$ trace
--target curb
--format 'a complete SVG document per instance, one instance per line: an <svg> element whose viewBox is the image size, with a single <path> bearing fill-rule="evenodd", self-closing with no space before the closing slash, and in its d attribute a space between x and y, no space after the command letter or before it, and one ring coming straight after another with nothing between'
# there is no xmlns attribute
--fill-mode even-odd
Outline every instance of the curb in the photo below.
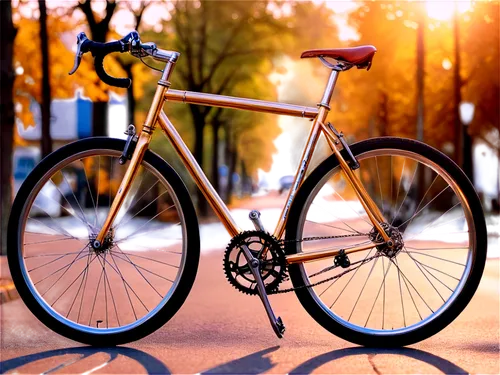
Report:
<svg viewBox="0 0 500 375"><path fill-rule="evenodd" d="M4 280L0 280L0 304L6 303L15 299L19 298L19 295L15 287L13 282L10 280L2 279Z"/></svg>

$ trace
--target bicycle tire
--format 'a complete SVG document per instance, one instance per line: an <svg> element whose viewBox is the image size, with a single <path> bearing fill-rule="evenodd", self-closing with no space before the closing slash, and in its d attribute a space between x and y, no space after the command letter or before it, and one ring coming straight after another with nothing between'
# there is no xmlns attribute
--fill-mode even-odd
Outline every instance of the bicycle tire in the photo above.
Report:
<svg viewBox="0 0 500 375"><path fill-rule="evenodd" d="M101 164L107 161L101 157L109 157L109 187L110 191L108 204L111 204L111 178L113 174L113 165L119 165L118 160L125 145L125 141L111 138L97 137L80 140L62 147L46 157L36 166L23 183L14 201L9 222L7 255L10 269L14 283L23 301L33 314L43 323L55 332L70 339L86 344L97 346L112 346L126 343L140 339L152 333L173 317L176 312L180 309L187 297L195 280L199 261L200 251L199 229L196 214L189 193L178 174L160 157L149 150L145 153L142 165L144 178L150 178L149 173L158 179L156 184L165 190L162 194L166 195L167 189L169 194L167 198L171 200L175 206L177 217L182 224L182 232L185 236L181 244L182 250L177 271L170 287L164 282L151 281L153 277L149 272L144 279L148 279L152 288L161 291L163 295L159 293L161 298L157 305L153 304L149 305L147 298L145 307L147 311L139 320L138 316L138 300L129 298L133 312L132 323L121 326L119 318L126 319L118 315L122 313L122 306L119 313L115 304L114 309L118 323L117 327L108 327L108 319L105 328L97 323L97 328L90 324L96 303L96 299L101 298L102 292L112 295L112 285L118 287L116 282L111 283L112 277L121 277L126 294L131 296L134 286L140 283L132 284L131 278L127 281L124 277L126 271L121 272L118 263L125 267L135 267L138 273L135 277L139 280L139 274L146 274L146 270L140 271L143 266L138 265L140 260L131 262L131 257L135 256L139 258L152 259L139 254L124 251L116 252L114 257L110 255L113 250L109 248L108 255L109 260L106 264L106 256L101 256L98 260L104 271L107 263L109 274L104 274L103 285L100 289L102 273L96 290L88 326L80 322L80 311L76 322L67 317L77 309L72 306L77 300L85 277L85 285L92 283L91 271L89 267L89 260L93 255L88 255L84 276L75 284L81 284L66 317L49 304L47 291L47 302L41 293L42 286L39 291L31 278L33 267L30 271L22 254L27 252L28 245L22 241L26 234L27 222L35 204L36 199L42 194L40 184L49 184L49 178L52 182L58 172L66 179L67 171L73 164L81 160L88 184L87 172L85 168L84 159L98 156L99 164L98 177L100 180ZM58 198L61 211L68 211L75 214L75 222L89 211L84 208L79 215L76 208L72 211L73 205L64 196ZM106 294L105 316L111 321L112 310L111 301ZM85 286L81 294L80 309L90 297L86 296L84 302ZM101 216L98 205L95 211L97 225L99 224ZM64 246L54 245L56 238L50 245L55 248L67 246L74 240L64 242ZM141 185L136 192L137 203L142 200L137 197L143 182L141 179ZM97 185L97 201L101 198L99 185ZM44 217L36 220L50 223L49 218ZM87 195L92 195L93 190L89 184ZM64 272L70 275L71 264ZM88 254L92 253L90 246L87 246ZM35 242L33 246L38 247L41 242ZM119 293L124 295L123 291L115 292L118 298ZM165 274L158 273L157 278L163 275L166 280ZM69 206L61 202L65 199ZM92 261L100 257L96 254ZM127 242L122 240L120 247ZM111 259L116 267L112 267ZM133 207L131 202L128 210ZM65 188L71 186L69 182ZM129 220L136 220L134 216ZM60 220L58 216L53 220ZM52 229L57 228L51 224ZM137 298L143 302L136 293ZM181 254L172 251L170 253ZM52 256L45 253L44 256ZM149 208L153 205L148 203ZM133 322L134 317L138 320ZM92 299L93 290L90 295ZM159 206L159 202L154 205ZM77 204L76 196L73 191ZM66 231L71 230L62 228ZM113 305L115 300L113 296Z"/></svg>
<svg viewBox="0 0 500 375"><path fill-rule="evenodd" d="M472 184L462 170L449 158L439 151L421 142L407 139L388 137L383 137L361 141L350 146L352 153L356 156L375 150L385 150L394 149L407 151L422 155L441 167L458 185L470 209L474 223L475 235L475 255L466 281L460 292L446 310L420 327L401 334L388 330L380 335L368 334L361 329L350 327L327 311L328 307L319 302L311 288L304 288L308 283L308 279L303 270L302 264L293 264L289 266L290 277L294 287L299 288L295 292L301 304L313 319L328 331L346 340L363 346L380 347L398 347L413 344L434 335L450 324L464 309L470 301L478 287L485 264L487 248L487 235L483 212L480 201ZM285 243L285 250L288 255L295 254L300 251L301 243L296 241L301 237L297 234L302 231L301 224L301 219L311 200L311 194L318 189L320 183L330 171L339 166L337 158L333 154L318 166L301 186L290 210L289 218L286 226ZM343 150L342 154L346 159L348 154Z"/></svg>

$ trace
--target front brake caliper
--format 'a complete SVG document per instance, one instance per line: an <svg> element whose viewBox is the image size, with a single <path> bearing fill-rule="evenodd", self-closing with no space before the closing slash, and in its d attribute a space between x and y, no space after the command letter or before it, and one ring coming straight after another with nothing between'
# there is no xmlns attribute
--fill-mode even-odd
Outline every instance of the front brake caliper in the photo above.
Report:
<svg viewBox="0 0 500 375"><path fill-rule="evenodd" d="M124 133L128 135L125 147L122 154L119 159L119 164L123 165L128 161L126 160L130 160L135 149L137 142L138 138L136 135L136 130L134 125L129 125L128 129L126 133Z"/></svg>

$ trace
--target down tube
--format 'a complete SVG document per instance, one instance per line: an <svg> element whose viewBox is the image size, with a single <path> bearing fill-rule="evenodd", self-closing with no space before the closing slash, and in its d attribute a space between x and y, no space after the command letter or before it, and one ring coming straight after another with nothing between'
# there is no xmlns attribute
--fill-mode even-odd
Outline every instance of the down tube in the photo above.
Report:
<svg viewBox="0 0 500 375"><path fill-rule="evenodd" d="M207 178L201 168L175 128L162 109L158 119L160 126L166 135L197 185L225 227L229 234L233 237L240 233L241 231L236 224L228 209Z"/></svg>

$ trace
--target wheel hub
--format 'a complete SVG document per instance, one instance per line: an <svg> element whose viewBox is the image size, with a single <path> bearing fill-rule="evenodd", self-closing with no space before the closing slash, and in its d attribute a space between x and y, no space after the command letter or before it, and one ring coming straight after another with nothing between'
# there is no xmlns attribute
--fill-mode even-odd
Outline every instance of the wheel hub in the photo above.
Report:
<svg viewBox="0 0 500 375"><path fill-rule="evenodd" d="M95 253L100 254L112 248L114 245L113 238L114 240L114 233L113 229L110 229L110 230L104 239L102 243L96 239L97 235L97 234L92 235L90 238L90 248L94 250Z"/></svg>
<svg viewBox="0 0 500 375"><path fill-rule="evenodd" d="M395 227L387 223L380 223L385 232L390 238L390 241L385 242L382 236L375 227L371 230L369 236L371 241L382 244L376 246L378 252L380 252L390 258L394 257L400 252L404 245L403 238L401 232Z"/></svg>

